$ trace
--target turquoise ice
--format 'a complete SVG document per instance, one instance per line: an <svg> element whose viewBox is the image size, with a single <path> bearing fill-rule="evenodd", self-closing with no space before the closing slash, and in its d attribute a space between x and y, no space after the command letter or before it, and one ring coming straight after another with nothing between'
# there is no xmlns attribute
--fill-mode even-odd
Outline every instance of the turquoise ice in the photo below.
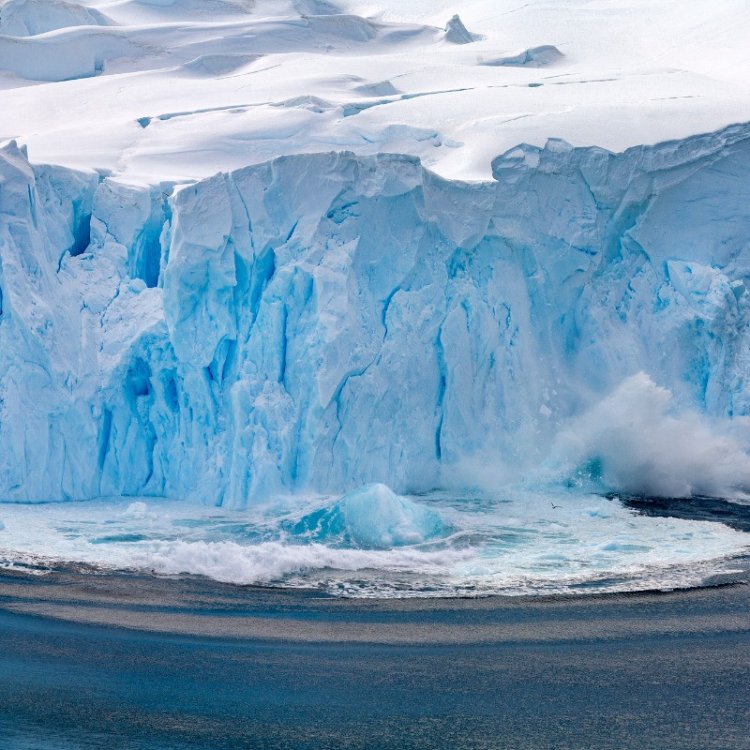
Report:
<svg viewBox="0 0 750 750"><path fill-rule="evenodd" d="M331 505L309 513L292 526L292 532L304 539L365 549L382 549L423 543L445 534L449 528L437 512L411 499L396 495L387 486L375 483L354 490L344 495Z"/></svg>
<svg viewBox="0 0 750 750"><path fill-rule="evenodd" d="M361 485L381 481L400 494L471 483L486 469L524 472L549 460L567 426L637 373L671 393L670 409L694 413L725 431L739 429L750 412L748 275L750 267L750 127L736 126L718 132L617 154L551 140L542 148L521 145L494 161L494 182L466 183L441 180L409 156L336 153L286 157L190 184L137 188L104 175L29 164L25 151L11 142L0 151L0 495L9 500L81 499L112 495L168 497L239 507L299 491L335 495ZM719 492L747 486L748 470L743 461L735 473L714 483ZM596 445L574 446L576 466L599 457ZM629 469L620 465L608 475L615 484ZM608 456L621 453L606 434Z"/></svg>

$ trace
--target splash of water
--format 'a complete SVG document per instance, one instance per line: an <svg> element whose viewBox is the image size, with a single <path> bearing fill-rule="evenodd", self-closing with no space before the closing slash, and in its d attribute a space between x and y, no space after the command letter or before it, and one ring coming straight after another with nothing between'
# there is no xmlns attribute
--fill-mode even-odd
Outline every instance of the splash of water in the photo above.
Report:
<svg viewBox="0 0 750 750"><path fill-rule="evenodd" d="M585 483L589 480L613 491L663 497L687 497L705 495L721 497L747 497L750 492L750 459L742 433L749 427L744 422L713 421L694 412L676 409L670 390L657 385L647 374L641 372L626 379L610 394L589 410L566 425L557 435L544 470Z"/></svg>

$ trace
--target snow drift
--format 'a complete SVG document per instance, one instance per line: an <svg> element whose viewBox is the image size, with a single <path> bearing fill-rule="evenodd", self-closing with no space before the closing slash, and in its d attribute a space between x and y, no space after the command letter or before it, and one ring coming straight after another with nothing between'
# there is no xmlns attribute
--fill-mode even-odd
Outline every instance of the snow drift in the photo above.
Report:
<svg viewBox="0 0 750 750"><path fill-rule="evenodd" d="M98 10L63 0L4 0L0 13L0 35L19 37L33 36L64 28L76 26L107 26L113 22Z"/></svg>

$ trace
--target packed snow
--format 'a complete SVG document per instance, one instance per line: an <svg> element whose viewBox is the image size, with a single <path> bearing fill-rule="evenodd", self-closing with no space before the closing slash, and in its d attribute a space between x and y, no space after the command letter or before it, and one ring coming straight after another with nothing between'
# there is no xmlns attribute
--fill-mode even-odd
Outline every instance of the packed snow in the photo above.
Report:
<svg viewBox="0 0 750 750"><path fill-rule="evenodd" d="M311 571L391 570L371 591L396 591L405 570L434 574L430 591L520 591L628 574L615 585L695 580L702 565L745 548L745 535L722 527L638 518L599 495L615 492L663 496L717 495L745 502L750 492L750 50L745 40L750 8L744 0L542 2L309 0L5 0L0 15L0 501L21 503L118 497L116 533L66 535L64 523L109 525L107 505L3 505L0 546L6 561L44 554L100 564L208 574L225 580L311 584ZM168 500L194 502L195 534L158 520ZM513 527L524 547L495 545L503 514L517 512L533 506ZM250 525L249 536L219 534L201 515L215 512ZM535 558L550 544L576 553L550 553L555 576ZM453 498L423 503L421 495L438 490ZM341 590L360 590L349 576Z"/></svg>
<svg viewBox="0 0 750 750"><path fill-rule="evenodd" d="M396 152L417 156L430 170L449 179L489 179L491 159L521 142L541 146L552 136L580 146L596 145L613 150L690 136L750 119L750 48L747 44L750 8L744 0L627 1L535 0L331 0L100 0L78 4L59 0L10 0L0 12L0 140L15 137L28 146L33 161L106 171L133 185L201 178L287 154L348 150L361 154ZM303 103L313 97L318 107Z"/></svg>

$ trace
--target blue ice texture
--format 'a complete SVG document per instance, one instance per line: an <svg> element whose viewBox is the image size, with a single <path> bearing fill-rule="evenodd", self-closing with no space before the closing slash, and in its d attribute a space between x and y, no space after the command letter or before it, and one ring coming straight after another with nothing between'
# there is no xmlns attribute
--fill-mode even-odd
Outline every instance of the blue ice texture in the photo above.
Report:
<svg viewBox="0 0 750 750"><path fill-rule="evenodd" d="M557 434L628 378L644 372L647 382L669 390L671 407L736 424L750 415L750 126L742 125L676 142L633 148L618 154L550 139L543 147L521 145L494 160L492 182L464 183L439 178L409 155L330 153L289 156L189 184L128 185L104 174L30 164L25 150L12 141L0 150L0 499L23 501L82 499L104 496L170 497L238 508L282 494L306 492L336 495L379 481L401 495L473 482L472 467L500 466L519 471L542 464L554 453ZM437 533L437 519L386 489L370 487L346 496L314 522L369 547ZM576 466L593 466L607 477L595 448L577 446ZM373 524L362 507L374 501L383 509Z"/></svg>

